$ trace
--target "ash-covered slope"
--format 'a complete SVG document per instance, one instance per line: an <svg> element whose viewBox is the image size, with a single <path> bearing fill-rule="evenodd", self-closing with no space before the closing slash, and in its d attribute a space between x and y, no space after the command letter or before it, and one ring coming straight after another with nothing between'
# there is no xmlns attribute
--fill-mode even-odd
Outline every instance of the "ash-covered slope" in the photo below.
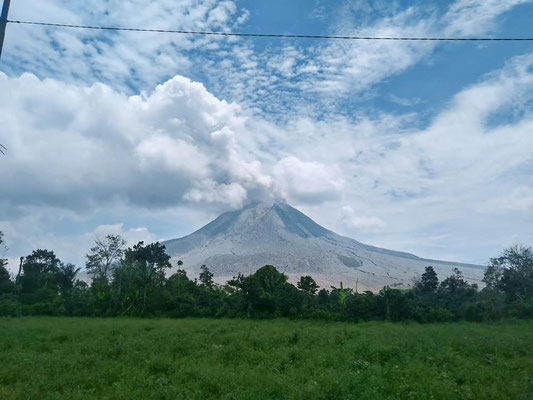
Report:
<svg viewBox="0 0 533 400"><path fill-rule="evenodd" d="M357 283L360 290L375 290L387 285L408 286L416 275L423 273L425 266L432 265L441 277L449 275L454 267L460 268L466 277L474 281L480 280L483 272L479 266L423 259L411 254L383 249L363 244L355 240L341 236L319 225L298 210L282 202L272 203L262 202L252 204L241 210L225 213L199 230L185 237L164 242L168 252L175 260L180 259L185 263L185 267L190 274L197 274L200 266L205 264L213 271L218 281L223 282L240 273L249 274L266 264L274 265L294 280L303 275L311 275L323 286L338 285L341 280L347 286L354 287Z"/></svg>

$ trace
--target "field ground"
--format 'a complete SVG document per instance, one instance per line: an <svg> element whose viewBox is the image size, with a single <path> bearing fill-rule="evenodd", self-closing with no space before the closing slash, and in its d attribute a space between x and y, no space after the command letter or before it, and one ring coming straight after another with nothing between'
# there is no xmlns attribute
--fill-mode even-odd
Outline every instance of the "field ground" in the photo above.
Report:
<svg viewBox="0 0 533 400"><path fill-rule="evenodd" d="M306 321L268 320L263 321L198 319L173 320L165 319L33 318L0 319L0 399L15 399L376 399L533 399L533 321L507 321L495 323L456 323L427 325L373 322L360 324Z"/></svg>

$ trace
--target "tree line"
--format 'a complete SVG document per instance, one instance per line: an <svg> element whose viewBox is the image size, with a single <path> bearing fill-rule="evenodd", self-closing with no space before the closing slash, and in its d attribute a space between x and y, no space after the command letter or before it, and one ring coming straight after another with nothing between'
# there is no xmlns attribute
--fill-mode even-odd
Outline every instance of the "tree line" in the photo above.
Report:
<svg viewBox="0 0 533 400"><path fill-rule="evenodd" d="M194 279L188 276L181 261L177 261L177 271L169 276L167 272L172 266L164 246L159 243L145 244L141 242L127 249L124 239L118 235L109 235L97 241L86 256L86 270L90 278L90 283L77 278L80 268L60 260L53 251L39 249L20 259L19 271L13 277L6 268L6 260L0 257L0 316L50 315L63 316L129 316L263 318L282 317L356 321L365 320L376 320L433 322L463 320L492 320L506 317L533 318L533 250L527 247L514 246L504 250L500 256L490 260L483 279L485 286L481 291L476 284L470 284L458 269L441 282L432 266L428 266L411 288L402 290L386 286L377 293L369 291L358 293L350 288L338 287L320 288L311 276L302 276L294 286L286 276L269 264L246 276L240 274L223 285L215 283L213 273L203 265L199 276ZM4 236L0 231L0 246Z"/></svg>

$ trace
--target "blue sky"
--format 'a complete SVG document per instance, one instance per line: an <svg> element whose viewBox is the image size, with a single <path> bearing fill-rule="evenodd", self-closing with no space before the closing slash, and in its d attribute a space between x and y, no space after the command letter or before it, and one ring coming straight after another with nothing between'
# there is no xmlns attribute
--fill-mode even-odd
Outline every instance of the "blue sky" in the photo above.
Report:
<svg viewBox="0 0 533 400"><path fill-rule="evenodd" d="M10 262L38 247L54 248L62 259L80 264L94 237L108 233L121 233L129 240L160 240L186 235L221 213L256 200L285 200L330 229L364 242L427 257L484 264L505 246L518 242L533 244L533 42L460 43L408 42L356 42L292 39L196 37L165 34L120 33L9 25L0 66L0 141L10 149L0 162L4 183L0 193L0 230L5 231ZM66 23L216 31L391 36L532 37L533 1L517 0L397 1L264 1L198 0L48 1L12 0L10 19Z"/></svg>

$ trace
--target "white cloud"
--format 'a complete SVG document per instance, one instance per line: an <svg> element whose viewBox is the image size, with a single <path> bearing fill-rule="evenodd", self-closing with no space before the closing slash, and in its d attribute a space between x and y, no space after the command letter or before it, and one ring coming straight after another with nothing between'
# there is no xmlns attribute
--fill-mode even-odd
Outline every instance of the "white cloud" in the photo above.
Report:
<svg viewBox="0 0 533 400"><path fill-rule="evenodd" d="M100 225L95 228L93 232L89 233L83 235L84 245L86 244L85 240L89 243L93 243L94 240L101 239L108 235L119 235L123 237L126 242L126 246L131 247L141 241L147 243L151 243L157 239L146 227L139 227L124 229L124 223L119 223L117 224L110 224Z"/></svg>
<svg viewBox="0 0 533 400"><path fill-rule="evenodd" d="M379 218L374 216L369 216L357 215L354 209L350 206L342 206L341 211L341 217L344 224L349 228L354 228L358 231L365 232L378 232L383 231L386 227L386 223Z"/></svg>
<svg viewBox="0 0 533 400"><path fill-rule="evenodd" d="M533 2L530 0L458 0L450 6L444 18L448 24L445 31L448 35L467 36L481 34L492 31L496 28L497 17L518 5Z"/></svg>
<svg viewBox="0 0 533 400"><path fill-rule="evenodd" d="M31 74L12 79L0 74L0 104L5 112L0 119L5 129L2 141L11 150L3 162L7 170L3 184L5 191L2 199L12 208L36 203L80 209L90 203L120 199L135 204L149 206L173 206L183 201L185 194L189 201L205 201L239 205L247 198L247 192L267 189L271 184L271 178L261 172L261 164L240 147L234 137L236 130L242 133L246 119L237 106L217 99L201 85L182 77L176 77L157 88L153 93L127 97L101 84L90 87L63 84L53 80L40 81Z"/></svg>
<svg viewBox="0 0 533 400"><path fill-rule="evenodd" d="M339 42L329 43L319 48L314 58L320 72L315 82L304 82L305 90L312 90L337 96L355 92L360 92L372 86L385 78L403 71L418 62L434 48L434 43L430 42L355 41ZM363 27L354 28L347 24L339 34L347 34L357 36L375 36L380 37L403 36L424 36L434 32L435 18L419 13L413 7L390 17L383 18Z"/></svg>
<svg viewBox="0 0 533 400"><path fill-rule="evenodd" d="M135 149L140 159L141 167L160 169L166 169L169 171L184 172L194 178L200 179L208 174L208 166L205 159L197 147L182 140L173 138L163 135L155 135L141 141Z"/></svg>
<svg viewBox="0 0 533 400"><path fill-rule="evenodd" d="M41 77L50 76L69 82L104 82L127 94L150 89L156 84L176 75L186 75L205 82L219 98L227 98L259 113L283 119L278 112L287 110L320 113L336 111L337 101L358 98L384 80L401 73L429 57L437 45L433 42L340 41L273 41L266 46L257 46L253 39L204 36L94 31L23 26L10 24L4 57L5 71L12 75L17 73L21 67ZM103 3L93 0L78 4L61 0L31 3L27 0L20 0L12 5L11 18L97 25L153 27L190 30L235 31L249 19L250 12L234 1L204 0L141 2L130 0ZM349 2L327 10L335 16L324 33L343 35L378 36L425 36L482 34L494 31L501 15L516 6L532 0L457 0L442 12L431 2L414 6L385 6L379 3Z"/></svg>
<svg viewBox="0 0 533 400"><path fill-rule="evenodd" d="M522 213L525 217L533 215L533 186L520 186L513 189L509 192L489 200L485 203L480 205L479 211L489 214L501 212L506 214L511 213Z"/></svg>
<svg viewBox="0 0 533 400"><path fill-rule="evenodd" d="M198 48L216 49L229 40L219 37L202 37L187 35L99 31L78 29L56 28L9 24L3 59L9 71L17 71L22 63L26 70L41 76L54 76L66 81L91 83L100 82L111 84L124 91L149 87L173 75L194 72L194 58L189 53ZM204 0L187 0L183 1L163 0L155 2L132 0L123 0L119 2L105 2L94 0L79 2L56 0L36 2L29 0L20 0L11 4L10 19L28 20L87 25L214 31L230 31L246 21L248 11L237 7L234 1Z"/></svg>
<svg viewBox="0 0 533 400"><path fill-rule="evenodd" d="M527 226L533 222L530 208L529 189L532 185L533 116L530 106L533 96L533 53L511 59L503 69L488 75L478 83L463 89L423 130L410 128L411 120L382 115L374 118L360 118L353 123L340 118L317 122L307 119L291 122L286 129L289 133L284 141L292 150L295 157L304 157L322 165L339 165L343 182L340 198L310 210L313 216L329 227L351 236L390 248L411 251L422 256L461 259L446 252L445 246L473 254L475 247L494 252L508 244L511 237L526 241L533 241L532 231ZM352 221L335 221L330 217L337 214L343 204L358 204ZM357 230L357 225L380 225L372 216L386 222L386 229L375 235L376 231ZM293 203L306 204L295 195L288 195ZM486 260L472 258L471 262L482 262ZM426 237L440 238L430 242Z"/></svg>
<svg viewBox="0 0 533 400"><path fill-rule="evenodd" d="M285 119L286 112L311 115L325 115L338 112L340 101L356 102L374 94L370 91L378 84L402 73L421 62L429 62L439 42L381 41L357 41L351 40L297 43L281 43L258 50L251 41L236 41L234 46L209 55L200 66L214 91L220 96L230 98L272 119ZM431 3L415 6L393 7L371 3L357 7L352 3L342 5L328 30L328 34L351 36L407 37L484 35L495 31L501 15L519 4L532 1L473 1L459 0L441 12ZM405 99L397 99L404 104Z"/></svg>
<svg viewBox="0 0 533 400"><path fill-rule="evenodd" d="M419 104L423 102L423 100L419 98L405 98L397 96L393 94L392 93L389 97L390 101L399 105L406 107L411 107Z"/></svg>
<svg viewBox="0 0 533 400"><path fill-rule="evenodd" d="M187 200L198 203L204 202L205 203L214 203L223 201L233 208L238 208L242 207L247 199L247 190L237 183L223 184L218 184L213 181L207 181L200 187L195 187L184 194L184 199Z"/></svg>
<svg viewBox="0 0 533 400"><path fill-rule="evenodd" d="M414 122L417 114L389 115L381 111L338 110L336 100L362 94L378 83L426 59L433 52L433 44L341 43L270 46L258 51L253 42L149 35L140 44L134 33L102 36L86 32L10 27L8 66L20 65L45 77L52 70L63 79L39 79L29 74L7 77L0 73L1 142L10 150L1 160L0 225L17 256L37 247L55 248L64 260L88 250L86 233L102 223L140 218L129 226L148 227L138 231L118 225L110 226L134 237L159 238L158 226L167 224L166 212L192 226L253 199L282 196L327 226L386 247L412 251L423 256L453 258L443 248L455 248L473 260L516 236L525 242L533 240L531 231L532 143L533 54L516 57L503 68L459 92L422 130ZM105 24L127 21L126 25L174 27L228 30L243 22L249 14L227 1L144 2L140 11L134 10L136 1L121 2L121 7L90 1L75 13L59 0L30 4L21 0L12 17L91 23L91 7L100 15L109 6ZM385 17L362 21L357 29L350 13L338 32L350 34L410 35L431 34L480 34L494 29L496 18L517 2L458 2L450 7L447 16L410 8ZM196 70L212 71L208 91L203 85L181 76ZM263 119L271 110L284 117L274 123ZM199 208L209 210L193 221L189 216ZM168 223L164 236L174 235L174 224ZM170 75L176 76L153 89L154 85ZM68 232L67 225L76 226L76 233ZM208 47L209 55L194 52ZM98 83L92 81L113 82L114 87ZM138 87L146 89L131 97ZM316 119L316 108L324 113Z"/></svg>
<svg viewBox="0 0 533 400"><path fill-rule="evenodd" d="M0 77L1 124L6 127L2 139L10 151L1 159L4 170L0 227L14 252L7 255L15 259L37 247L55 248L63 260L81 259L89 246L86 234L59 233L48 227L64 224L81 225L80 232L93 232L84 225L95 215L110 221L123 221L140 213L144 221L131 224L151 230L109 227L136 238L159 238L151 225L150 213L160 213L158 225L163 221L162 211L185 206L177 218L185 218L196 201L210 209L210 217L252 199L281 195L292 204L300 206L324 225L370 243L414 252L424 256L451 258L446 246L471 252L471 247L494 249L514 234L525 243L533 238L529 229L531 222L530 202L533 117L526 107L533 90L533 54L512 59L505 68L458 93L446 108L423 130L408 129L412 117L395 117L383 114L372 117L361 115L354 122L338 115L322 121L303 116L277 126L246 114L238 105L218 100L201 85L177 76L150 93L129 97L102 84L86 87L49 80L41 81L30 75L14 78ZM517 118L493 121L492 117L509 108L523 107ZM501 207L479 208L500 196L509 192L508 200L501 200ZM465 243L476 236L479 243ZM427 237L439 238L432 241L423 240Z"/></svg>
<svg viewBox="0 0 533 400"><path fill-rule="evenodd" d="M273 173L282 196L304 202L319 203L326 200L338 198L343 188L343 183L342 172L337 168L333 166L327 166L315 161L302 161L292 155L279 161L273 168Z"/></svg>

